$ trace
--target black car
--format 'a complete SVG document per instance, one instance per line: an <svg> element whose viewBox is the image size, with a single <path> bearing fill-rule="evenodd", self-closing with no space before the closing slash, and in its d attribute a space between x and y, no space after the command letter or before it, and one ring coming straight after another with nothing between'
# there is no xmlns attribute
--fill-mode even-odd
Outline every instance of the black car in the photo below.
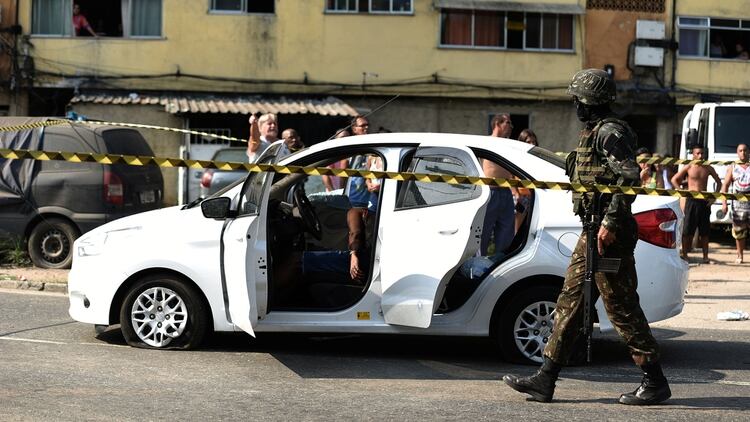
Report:
<svg viewBox="0 0 750 422"><path fill-rule="evenodd" d="M7 236L21 236L26 240L29 254L34 264L44 268L69 268L72 260L73 242L82 234L98 226L121 217L162 207L163 179L160 169L154 166L107 165L94 163L77 163L64 161L0 160L0 234ZM32 149L55 151L153 156L153 152L143 137L136 129L75 123L15 132L0 132L0 145L5 148ZM16 124L44 120L39 118L0 118L0 126L4 127Z"/></svg>

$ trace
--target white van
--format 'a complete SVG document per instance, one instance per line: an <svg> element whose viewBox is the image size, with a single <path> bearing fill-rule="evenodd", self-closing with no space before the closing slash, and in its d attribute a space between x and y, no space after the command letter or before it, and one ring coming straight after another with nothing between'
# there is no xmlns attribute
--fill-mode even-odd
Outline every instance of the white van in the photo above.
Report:
<svg viewBox="0 0 750 422"><path fill-rule="evenodd" d="M695 145L701 145L707 149L709 161L732 161L737 159L736 149L739 143L750 143L750 133L747 128L750 121L750 102L744 101L736 102L712 103L698 103L688 112L683 121L680 149L680 158L692 159L691 149ZM721 211L722 201L716 201L711 207L711 224L731 224L731 211L725 216ZM722 181L726 173L726 165L713 165ZM707 191L719 191L721 187L716 185L712 178L708 179Z"/></svg>

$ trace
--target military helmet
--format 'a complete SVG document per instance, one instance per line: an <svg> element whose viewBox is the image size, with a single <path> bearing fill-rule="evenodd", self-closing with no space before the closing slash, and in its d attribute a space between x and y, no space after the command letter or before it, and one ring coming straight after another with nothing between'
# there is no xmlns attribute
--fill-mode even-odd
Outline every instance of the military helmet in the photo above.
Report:
<svg viewBox="0 0 750 422"><path fill-rule="evenodd" d="M606 104L614 101L616 97L615 83L610 79L608 74L604 70L596 69L585 69L577 72L573 77L566 92L570 95L576 96L581 103L588 105L597 105Z"/></svg>

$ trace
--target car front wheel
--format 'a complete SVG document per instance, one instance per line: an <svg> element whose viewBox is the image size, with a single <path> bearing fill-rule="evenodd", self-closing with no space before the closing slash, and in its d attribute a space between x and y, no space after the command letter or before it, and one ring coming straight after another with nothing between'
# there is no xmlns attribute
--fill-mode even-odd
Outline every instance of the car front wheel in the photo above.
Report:
<svg viewBox="0 0 750 422"><path fill-rule="evenodd" d="M72 224L65 220L58 218L50 218L40 221L30 232L28 244L28 250L31 260L37 267L55 269L70 268L72 260L72 254L73 244L79 235L78 231Z"/></svg>
<svg viewBox="0 0 750 422"><path fill-rule="evenodd" d="M500 314L499 320L495 326L495 338L505 359L514 362L528 364L540 364L543 360L543 351L553 331L554 323L554 311L556 302L560 289L547 285L542 285L523 290L510 300Z"/></svg>
<svg viewBox="0 0 750 422"><path fill-rule="evenodd" d="M201 343L208 329L209 323L208 310L197 290L176 277L163 275L147 277L135 283L129 290L120 309L120 321L123 334L128 344L136 347L160 349L193 349Z"/></svg>

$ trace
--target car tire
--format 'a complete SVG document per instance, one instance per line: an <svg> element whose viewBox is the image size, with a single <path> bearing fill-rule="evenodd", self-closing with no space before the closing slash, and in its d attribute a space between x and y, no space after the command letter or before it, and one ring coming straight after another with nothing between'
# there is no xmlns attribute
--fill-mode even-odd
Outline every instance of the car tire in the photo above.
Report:
<svg viewBox="0 0 750 422"><path fill-rule="evenodd" d="M531 365L539 365L543 360L542 353L553 328L554 317L553 312L560 289L549 285L540 285L521 291L508 301L500 313L497 322L494 326L494 336L502 354L505 359L512 362Z"/></svg>
<svg viewBox="0 0 750 422"><path fill-rule="evenodd" d="M77 229L69 222L60 218L48 218L41 221L33 227L30 233L27 247L29 255L34 265L41 268L60 269L66 269L71 267L73 252L73 243L80 235Z"/></svg>
<svg viewBox="0 0 750 422"><path fill-rule="evenodd" d="M194 349L200 345L208 331L210 322L208 308L198 290L177 277L167 275L148 276L135 283L127 293L120 309L120 322L123 335L128 344L135 347L154 349Z"/></svg>

